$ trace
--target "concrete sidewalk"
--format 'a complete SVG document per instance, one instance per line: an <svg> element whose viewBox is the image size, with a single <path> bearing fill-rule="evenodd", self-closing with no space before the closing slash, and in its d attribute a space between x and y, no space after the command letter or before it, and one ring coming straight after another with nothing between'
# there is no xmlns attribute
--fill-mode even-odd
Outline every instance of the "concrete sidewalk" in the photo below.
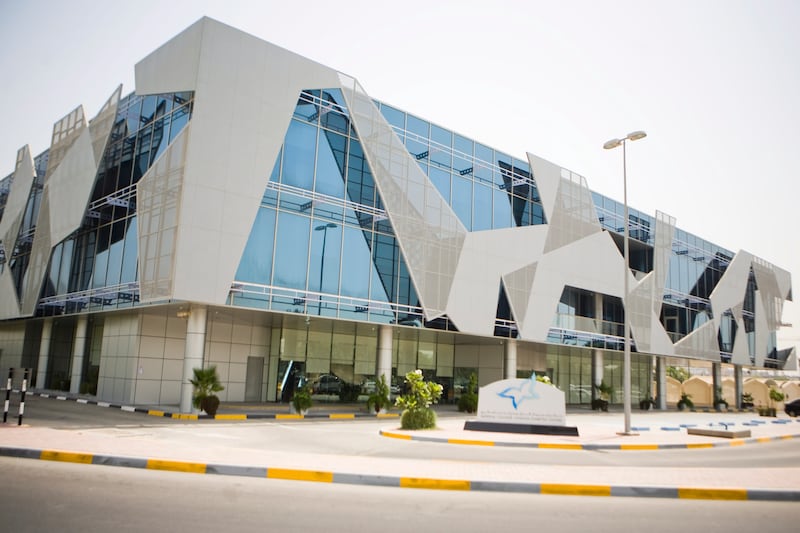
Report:
<svg viewBox="0 0 800 533"><path fill-rule="evenodd" d="M99 430L70 430L0 424L0 456L17 457L175 471L337 483L352 483L396 487L524 492L546 494L752 500L800 501L800 468L715 468L608 466L569 466L531 463L535 456L521 456L519 462L506 462L391 458L352 454L305 453L257 448L251 443L207 444L201 433L211 428L248 430L247 424L220 420L176 421L183 432L197 436L194 440L161 439L154 428L103 428ZM440 417L436 431L402 431L396 419L366 421L352 436L359 439L391 439L412 446L483 446L527 448L534 454L566 450L577 453L656 453L667 448L687 448L686 453L715 453L711 450L696 451L692 449L738 446L767 446L770 441L800 438L798 419L768 419L749 413L701 413L651 412L634 416L636 436L618 436L623 426L621 413L568 413L566 424L579 427L580 437L488 433L462 430L466 417L446 410ZM720 427L750 429L752 438L734 439L689 435L685 426ZM315 424L314 419L280 421L292 424ZM261 421L260 429L270 424L269 431L281 431L280 425ZM343 419L336 424L363 424Z"/></svg>

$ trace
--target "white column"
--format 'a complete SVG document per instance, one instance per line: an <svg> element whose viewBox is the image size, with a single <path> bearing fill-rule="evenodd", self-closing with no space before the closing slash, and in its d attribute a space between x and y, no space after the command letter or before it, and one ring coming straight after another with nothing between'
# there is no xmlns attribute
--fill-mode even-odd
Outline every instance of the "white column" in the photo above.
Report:
<svg viewBox="0 0 800 533"><path fill-rule="evenodd" d="M515 379L517 376L517 340L513 338L509 338L505 340L504 347L504 379Z"/></svg>
<svg viewBox="0 0 800 533"><path fill-rule="evenodd" d="M79 393L82 376L84 355L86 343L86 336L88 321L88 315L79 315L77 319L72 355L70 393L75 394Z"/></svg>
<svg viewBox="0 0 800 533"><path fill-rule="evenodd" d="M712 363L712 384L713 388L712 393L712 407L714 407L713 402L716 398L717 392L719 389L721 393L722 386L721 367L721 363L717 362Z"/></svg>
<svg viewBox="0 0 800 533"><path fill-rule="evenodd" d="M657 397L656 395L657 408L661 410L666 410L667 406L666 366L666 359L662 357L656 357L657 391Z"/></svg>
<svg viewBox="0 0 800 533"><path fill-rule="evenodd" d="M595 399L598 397L595 387L600 385L603 379L604 363L603 350L595 349L592 353L592 364L593 376L592 398Z"/></svg>
<svg viewBox="0 0 800 533"><path fill-rule="evenodd" d="M189 380L193 378L193 368L202 368L203 364L207 321L207 307L193 305L190 309L190 313L187 319L187 327L183 368L183 377L181 385L180 412L185 413L192 412L192 398L193 388Z"/></svg>
<svg viewBox="0 0 800 533"><path fill-rule="evenodd" d="M44 389L46 385L46 379L49 360L49 355L52 331L53 318L46 318L43 323L37 367L36 388L40 389Z"/></svg>
<svg viewBox="0 0 800 533"><path fill-rule="evenodd" d="M742 365L734 365L735 394L735 406L738 410L742 408L743 380L743 369Z"/></svg>
<svg viewBox="0 0 800 533"><path fill-rule="evenodd" d="M381 374L385 377L387 385L391 385L392 361L393 331L392 327L388 325L382 325L379 329L378 343L376 363L376 378L380 379Z"/></svg>

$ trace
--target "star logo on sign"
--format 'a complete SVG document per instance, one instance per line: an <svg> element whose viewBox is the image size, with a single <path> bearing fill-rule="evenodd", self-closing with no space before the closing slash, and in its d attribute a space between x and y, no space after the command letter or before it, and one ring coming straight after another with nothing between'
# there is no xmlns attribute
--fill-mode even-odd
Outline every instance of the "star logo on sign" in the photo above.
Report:
<svg viewBox="0 0 800 533"><path fill-rule="evenodd" d="M519 405L526 400L534 400L540 398L534 389L535 385L535 378L532 377L516 387L510 387L498 393L499 397L511 399L514 409L518 409Z"/></svg>

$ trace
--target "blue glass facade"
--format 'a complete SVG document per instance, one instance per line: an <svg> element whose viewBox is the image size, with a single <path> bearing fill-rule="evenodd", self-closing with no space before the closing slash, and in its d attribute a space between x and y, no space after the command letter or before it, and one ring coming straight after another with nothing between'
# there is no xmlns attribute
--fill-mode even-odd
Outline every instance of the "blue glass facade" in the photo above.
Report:
<svg viewBox="0 0 800 533"><path fill-rule="evenodd" d="M746 253L739 255L674 227L674 221L631 209L626 221L622 203L589 191L585 179L531 154L515 157L367 96L355 79L256 40L242 38L238 31L205 18L192 30L175 37L174 54L157 50L137 68L137 85L142 91L192 87L194 91L120 98L110 133L95 123L91 148L53 145L54 162L67 150L83 163L67 171L48 169L48 151L35 159L36 174L24 209L20 191L13 196L14 238L2 234L1 281L0 318L30 318L31 339L51 327L54 350L48 371L50 385L78 379L95 383L99 394L114 399L138 394L173 404L193 365L218 364L231 399L280 399L290 393L295 379L367 389L377 373L399 381L404 373L418 368L443 384L453 400L474 371L482 384L518 373L547 372L572 403L589 403L599 378L621 391L623 320L621 251L626 224L631 236L629 267L636 279L630 294L635 342L632 363L634 400L651 390L653 355L747 364L777 366L775 334L783 300L792 299L790 274ZM56 242L36 238L38 224L70 210L55 210L47 175L63 189L70 178L87 185L72 203L80 204ZM86 354L70 354L69 338L86 327ZM33 318L29 306L32 273L44 277ZM235 42L251 51L224 62L211 60ZM5 217L12 183L12 177L0 181L0 216ZM251 57L265 57L271 66L249 70ZM12 324L0 321L0 349ZM214 31L216 38L195 40L206 31ZM213 53L196 54L197 47L211 47ZM99 137L108 137L100 158ZM244 82L233 71L251 74Z"/></svg>

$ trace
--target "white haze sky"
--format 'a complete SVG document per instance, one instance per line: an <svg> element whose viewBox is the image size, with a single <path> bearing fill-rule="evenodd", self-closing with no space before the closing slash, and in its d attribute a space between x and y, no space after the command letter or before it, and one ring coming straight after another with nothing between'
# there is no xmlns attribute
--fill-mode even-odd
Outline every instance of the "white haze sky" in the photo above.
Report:
<svg viewBox="0 0 800 533"><path fill-rule="evenodd" d="M679 227L735 252L744 249L800 277L798 206L800 155L800 3L795 0L677 0L659 1L523 0L285 1L136 0L128 3L103 0L0 0L0 177L12 173L17 149L28 143L35 155L49 147L52 124L81 103L92 118L120 82L125 95L134 89L134 64L204 14L358 78L369 95L518 157L529 151L586 177L591 190L622 200L622 151L601 149L604 141L642 128L649 136L628 146L628 190L630 206L653 215L657 209L675 217ZM779 348L800 344L800 303L786 303L783 320L794 325L778 332Z"/></svg>

